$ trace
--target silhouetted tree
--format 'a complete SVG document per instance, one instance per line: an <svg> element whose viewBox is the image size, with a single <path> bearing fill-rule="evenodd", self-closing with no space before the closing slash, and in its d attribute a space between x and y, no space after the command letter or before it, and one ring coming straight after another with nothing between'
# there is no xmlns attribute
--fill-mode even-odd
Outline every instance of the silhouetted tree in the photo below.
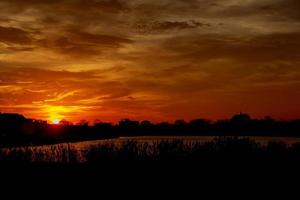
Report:
<svg viewBox="0 0 300 200"><path fill-rule="evenodd" d="M235 115L230 119L220 120L213 122L203 119L197 119L187 122L183 120L177 120L173 123L164 122L155 124L145 120L141 122L128 119L121 120L117 125L99 121L93 125L89 126L87 121L84 120L80 123L75 125L63 119L59 125L54 125L48 124L44 121L26 119L24 116L16 114L4 114L0 113L0 146L12 146L28 144L43 144L64 142L73 141L91 140L124 136L141 136L145 135L152 136L163 135L167 136L174 135L193 135L200 136L204 135L217 136L277 136L300 137L300 120L280 121L267 117L260 119L253 119L247 114L242 113Z"/></svg>
<svg viewBox="0 0 300 200"><path fill-rule="evenodd" d="M251 118L250 115L242 113L239 114L235 115L231 118L230 122L231 121L232 123L241 124L250 122Z"/></svg>
<svg viewBox="0 0 300 200"><path fill-rule="evenodd" d="M138 121L134 121L129 119L124 119L120 121L118 125L121 132L122 130L124 134L125 133L130 135L134 135L138 133L139 129L139 123Z"/></svg>
<svg viewBox="0 0 300 200"><path fill-rule="evenodd" d="M89 125L89 121L85 120L79 120L81 121L76 124L79 126L88 126Z"/></svg>
<svg viewBox="0 0 300 200"><path fill-rule="evenodd" d="M65 119L64 119L60 121L59 124L65 126L71 126L72 124L72 122L68 121Z"/></svg>

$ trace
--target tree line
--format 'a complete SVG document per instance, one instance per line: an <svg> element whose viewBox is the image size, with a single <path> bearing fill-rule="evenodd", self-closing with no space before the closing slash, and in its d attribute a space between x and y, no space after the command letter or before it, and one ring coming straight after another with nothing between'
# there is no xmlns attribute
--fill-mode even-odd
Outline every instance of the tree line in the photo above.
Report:
<svg viewBox="0 0 300 200"><path fill-rule="evenodd" d="M28 119L21 115L17 114L12 114L0 113L0 145L5 146L45 144L54 143L101 139L121 137L140 136L265 136L300 137L300 120L293 120L285 121L272 119L271 117L266 117L262 119L252 119L249 114L241 113L237 114L228 119L222 120L212 121L204 119L197 119L189 121L181 120L177 120L172 123L168 122L154 123L147 121L137 121L128 119L124 119L115 124L98 121L92 125L85 121L75 125L64 120L58 125L49 124L45 121Z"/></svg>

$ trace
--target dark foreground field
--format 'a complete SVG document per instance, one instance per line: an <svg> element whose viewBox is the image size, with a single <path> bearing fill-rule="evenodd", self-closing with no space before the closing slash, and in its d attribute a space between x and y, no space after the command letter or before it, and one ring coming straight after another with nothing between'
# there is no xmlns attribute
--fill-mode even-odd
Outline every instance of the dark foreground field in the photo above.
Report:
<svg viewBox="0 0 300 200"><path fill-rule="evenodd" d="M262 145L246 138L229 137L214 140L209 142L199 142L187 143L181 140L176 140L162 141L155 143L139 143L135 141L129 141L123 144L117 145L113 143L94 145L83 151L65 146L53 147L45 151L33 147L12 148L7 151L1 153L0 170L1 177L16 178L22 177L49 178L80 178L87 177L92 178L99 177L103 180L114 179L122 177L130 180L136 175L142 180L155 178L168 178L165 180L170 180L177 177L203 178L207 176L216 176L216 177L236 175L245 177L250 176L251 172L255 172L264 176L268 176L293 173L294 177L299 170L300 156L300 144L287 145L282 142L271 142L267 145Z"/></svg>
<svg viewBox="0 0 300 200"><path fill-rule="evenodd" d="M248 139L226 138L210 142L187 144L180 140L172 141L163 141L152 146L146 143L139 144L134 141L128 142L121 146L97 145L90 148L84 154L86 160L78 159L78 152L70 148L62 148L58 151L63 158L59 161L47 160L48 156L25 148L13 151L5 156L1 155L0 170L0 192L11 191L8 196L26 194L31 198L33 194L42 197L46 196L56 198L63 194L69 198L73 196L77 198L80 193L83 199L93 199L97 197L116 197L131 198L135 196L139 198L144 197L150 197L154 199L169 198L181 195L182 199L190 199L199 198L206 195L222 198L236 196L242 199L246 196L253 195L253 198L261 197L261 191L268 195L275 195L279 192L289 195L298 190L298 183L300 179L300 144L288 146L283 143L271 143L267 146L263 146Z"/></svg>

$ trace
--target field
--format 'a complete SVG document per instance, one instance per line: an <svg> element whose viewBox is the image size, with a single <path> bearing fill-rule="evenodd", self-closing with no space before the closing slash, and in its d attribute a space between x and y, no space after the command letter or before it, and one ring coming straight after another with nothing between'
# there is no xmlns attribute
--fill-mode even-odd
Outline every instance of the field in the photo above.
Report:
<svg viewBox="0 0 300 200"><path fill-rule="evenodd" d="M5 163L78 163L87 164L108 161L178 161L182 160L189 161L200 161L207 160L211 161L220 159L224 160L228 159L251 160L263 160L267 159L274 160L287 160L296 161L300 160L300 139L295 138L245 137L124 137L124 138L101 140L72 143L65 143L53 145L33 146L29 146L9 148L1 148L0 162Z"/></svg>

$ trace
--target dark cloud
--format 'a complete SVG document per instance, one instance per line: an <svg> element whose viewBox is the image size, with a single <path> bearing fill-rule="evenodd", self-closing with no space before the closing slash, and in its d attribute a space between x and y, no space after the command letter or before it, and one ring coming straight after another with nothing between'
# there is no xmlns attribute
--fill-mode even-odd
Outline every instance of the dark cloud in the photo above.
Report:
<svg viewBox="0 0 300 200"><path fill-rule="evenodd" d="M53 6L55 7L60 5L64 5L65 9L96 9L109 12L114 12L122 10L126 10L127 6L125 1L115 0L42 0L44 1L36 0L4 0L0 2L2 3L12 7L17 7L25 9L27 8L34 7L49 6Z"/></svg>
<svg viewBox="0 0 300 200"><path fill-rule="evenodd" d="M96 48L92 45L79 43L73 42L73 41L66 37L62 37L57 39L51 44L50 42L46 41L46 48L49 48L62 54L77 56L82 57L88 57L96 55L101 54L101 51Z"/></svg>
<svg viewBox="0 0 300 200"><path fill-rule="evenodd" d="M225 17L238 17L255 16L264 17L271 21L299 21L300 19L299 8L300 10L300 4L298 0L289 0L267 1L251 1L253 2L248 4L242 1L227 5L226 6L226 1L222 0L215 0L214 3L215 7L220 8L216 10L218 11L208 9L208 14L214 14L218 16Z"/></svg>
<svg viewBox="0 0 300 200"><path fill-rule="evenodd" d="M31 39L30 33L27 32L21 29L17 28L10 27L6 27L0 26L0 42L2 42L8 44L21 44L26 45L31 43L32 41L32 37Z"/></svg>
<svg viewBox="0 0 300 200"><path fill-rule="evenodd" d="M118 48L125 44L132 43L133 41L129 39L121 37L109 35L92 34L90 33L78 31L72 31L67 33L66 32L66 36L59 36L52 39L48 39L40 40L38 43L41 47L51 49L60 53L70 55L82 57L100 55L104 50Z"/></svg>
<svg viewBox="0 0 300 200"><path fill-rule="evenodd" d="M114 0L89 0L91 1L85 0L79 0L74 2L75 5L79 7L77 8L84 9L95 9L108 12L116 12L125 11L129 9L127 4L126 1Z"/></svg>
<svg viewBox="0 0 300 200"><path fill-rule="evenodd" d="M298 47L300 44L300 33L289 33L287 34L275 34L256 36L244 37L236 37L220 35L204 35L180 37L176 37L169 40L165 43L165 47L170 51L177 52L181 59L205 60L221 58L230 58L246 62L268 62L278 60L294 61L300 59L300 51Z"/></svg>
<svg viewBox="0 0 300 200"><path fill-rule="evenodd" d="M175 31L189 29L194 29L199 27L208 26L212 26L208 23L205 23L192 20L187 22L185 21L163 21L145 22L141 22L136 24L133 28L137 30L138 33L158 33L171 31Z"/></svg>
<svg viewBox="0 0 300 200"><path fill-rule="evenodd" d="M121 37L111 35L93 34L85 32L80 32L80 31L78 32L72 32L71 34L71 38L78 42L90 44L108 46L120 46L121 44L132 43L133 41L129 39Z"/></svg>
<svg viewBox="0 0 300 200"><path fill-rule="evenodd" d="M15 52L29 52L34 50L36 48L32 47L7 47L6 49L14 53Z"/></svg>
<svg viewBox="0 0 300 200"><path fill-rule="evenodd" d="M288 20L294 20L299 22L300 20L300 11L299 13L300 7L300 1L296 0L283 0L285 1L280 1L277 3L272 4L272 3L267 4L264 6L260 7L261 11L265 12L265 13L269 14L274 17L281 19Z"/></svg>

